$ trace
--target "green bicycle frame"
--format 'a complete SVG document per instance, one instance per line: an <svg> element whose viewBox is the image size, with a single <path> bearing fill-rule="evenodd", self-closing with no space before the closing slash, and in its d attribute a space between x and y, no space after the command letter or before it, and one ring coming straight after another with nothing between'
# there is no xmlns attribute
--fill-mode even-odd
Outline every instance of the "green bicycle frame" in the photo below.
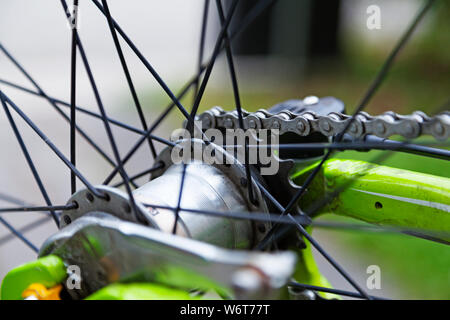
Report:
<svg viewBox="0 0 450 320"><path fill-rule="evenodd" d="M450 244L450 179L436 176L367 163L362 161L348 160L329 160L324 165L319 174L320 175L309 189L308 197L299 205L309 214L315 216L326 213L332 213L353 218L377 225L402 228L406 230L416 230L421 234L439 241ZM296 172L293 176L294 181L300 186L315 165ZM320 204L316 205L317 199L325 199Z"/></svg>
<svg viewBox="0 0 450 320"><path fill-rule="evenodd" d="M421 234L445 243L450 244L450 179L415 172L376 165L361 161L347 160L328 160L322 167L318 176L309 188L307 196L302 199L299 205L306 213L314 217L327 213L332 213L353 218L374 224L420 231ZM64 277L63 262L57 257L49 256L19 267L8 273L2 283L1 299L20 299L20 293L30 284L36 282L50 284L60 283ZM90 299L196 299L180 288L167 288L166 284L122 284L118 283L105 287L87 298ZM299 283L327 287L332 287L321 274L314 260L310 246L308 242L306 249L299 250L294 248L298 256L298 262L294 277ZM301 185L317 164L303 168L298 167L292 176L294 182ZM320 293L324 298L339 298L336 294Z"/></svg>
<svg viewBox="0 0 450 320"><path fill-rule="evenodd" d="M314 217L329 213L353 218L370 223L383 226L402 228L411 234L450 244L450 179L416 172L377 165L361 161L332 159L325 162L318 175L308 189L307 195L300 201L299 206L308 214ZM314 260L311 250L311 246L308 242L306 249L300 250L292 248L297 252L299 258L294 278L301 283L325 287L331 287L328 281L320 272ZM301 185L316 167L317 163L304 168L299 166L293 173L292 178L296 184ZM336 298L337 296L325 293L318 293L324 298Z"/></svg>

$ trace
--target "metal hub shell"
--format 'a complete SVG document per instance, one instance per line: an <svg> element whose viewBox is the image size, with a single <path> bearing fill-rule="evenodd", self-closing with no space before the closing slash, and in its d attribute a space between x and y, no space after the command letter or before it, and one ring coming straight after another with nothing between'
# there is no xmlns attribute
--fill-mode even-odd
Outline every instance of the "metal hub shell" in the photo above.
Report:
<svg viewBox="0 0 450 320"><path fill-rule="evenodd" d="M82 190L73 195L69 203L77 202L78 208L64 211L61 218L61 228L89 212L103 212L111 214L123 220L147 225L153 228L169 233L173 231L175 220L175 212L171 208L177 208L182 174L182 164L173 164L170 154L172 149L168 148L161 152L157 160L164 164L163 168L154 174L151 181L132 192L136 202L137 212L133 212L130 207L128 195L123 191L105 186L97 186L99 190L105 193L106 199L96 198L87 190ZM236 212L249 211L268 212L267 206L255 181L252 179L253 192L256 203L250 203L244 166L222 148L216 145L210 144L214 149L214 157L218 160L212 159L198 159L192 158L192 162L186 165L185 184L183 190L180 207L192 210L207 210L215 212ZM191 238L227 248L250 248L264 237L270 226L268 223L245 220L230 219L180 210L176 230L178 235ZM192 139L193 148L205 149L206 145L202 140ZM223 159L231 165L220 164Z"/></svg>

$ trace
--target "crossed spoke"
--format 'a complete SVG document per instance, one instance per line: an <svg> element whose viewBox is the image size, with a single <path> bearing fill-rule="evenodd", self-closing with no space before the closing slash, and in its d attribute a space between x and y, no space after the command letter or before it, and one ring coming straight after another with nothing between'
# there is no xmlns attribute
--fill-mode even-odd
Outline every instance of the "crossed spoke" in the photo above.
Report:
<svg viewBox="0 0 450 320"><path fill-rule="evenodd" d="M148 128L147 122L144 115L141 104L139 99L128 67L116 32L108 6L106 0L102 0L102 2L108 22L109 28L111 32L116 49L129 87L129 89L136 107L143 130L147 130ZM156 151L153 143L151 139L152 138L148 138L149 147L153 158L156 158Z"/></svg>
<svg viewBox="0 0 450 320"><path fill-rule="evenodd" d="M95 98L97 104L104 123L105 129L110 142L111 147L117 164L118 170L122 178L125 182L125 187L128 194L131 207L136 216L139 216L135 201L132 192L129 179L122 162L121 159L116 142L111 129L110 124L107 120L106 112L101 98L91 69L83 46L80 39L76 28L73 28L76 43L76 47L81 56L85 70L88 76L89 81L94 94ZM67 5L65 0L61 0L62 6L67 14ZM110 16L107 5L105 8L109 20L110 20Z"/></svg>
<svg viewBox="0 0 450 320"><path fill-rule="evenodd" d="M157 141L173 147L172 142L153 135L152 133L176 106L187 120L187 128L193 131L194 121L218 56L225 51L231 80L240 129L245 130L240 96L231 44L232 40L265 10L275 3L275 0L259 1L245 19L240 28L230 34L228 29L238 4L238 0L233 0L226 15L221 0L215 0L221 25L211 58L203 64L206 29L208 18L209 0L204 2L197 73L182 89L176 97L150 63L113 18L106 0L91 0L105 17L131 94L143 129L139 129L108 117L75 25L72 29L70 103L48 96L34 80L0 43L0 48L31 82L37 91L31 90L0 79L2 83L44 98L70 123L70 161L63 154L32 121L4 92L0 91L1 102L9 122L45 201L47 206L28 206L23 204L19 207L0 208L0 213L9 212L48 212L58 225L57 211L73 209L76 204L60 205L53 205L38 173L9 109L13 109L35 132L66 165L70 170L71 192L75 193L77 177L95 196L103 198L104 194L97 190L90 183L76 168L76 131L85 138L114 168L103 183L108 185L118 172L123 180L114 187L125 186L133 212L138 213L130 185L138 186L132 181L163 168L161 163L157 163L150 168L133 176L128 176L124 166L146 140L153 158L157 157L153 142ZM273 244L275 240L280 239L294 228L355 288L358 293L291 282L290 286L300 289L306 289L368 299L381 299L367 294L352 278L322 247L306 230L304 226L330 227L323 223L312 223L310 217L347 187L337 190L314 203L299 215L294 215L294 209L298 202L305 194L325 163L336 150L348 150L387 149L392 151L383 155L378 161L383 161L395 151L407 152L446 160L450 159L450 151L412 144L408 140L403 142L386 140L380 141L370 136L360 142L346 142L345 133L356 117L367 105L387 76L396 58L434 1L428 0L394 48L375 77L343 131L335 137L334 142L325 144L316 143L289 145L281 145L280 148L299 150L306 149L326 150L324 156L286 207L282 206L261 183L253 179L265 198L279 210L281 214L266 213L222 212L186 209L181 207L187 165L183 165L177 206L175 208L153 205L147 205L172 210L176 216L172 232L176 233L180 211L239 219L267 221L273 224L267 235L258 245L258 249L263 249ZM172 101L149 127L146 120L119 40L119 36L124 40ZM76 123L76 112L82 112L102 120L114 155L114 162ZM95 97L99 114L76 106L76 66L77 52L79 53ZM122 159L111 128L111 123L140 135L138 140ZM34 251L39 251L23 234L47 221L48 216L19 230L12 227L4 218L0 216L0 222ZM249 197L253 203L252 173L248 162L248 149L256 146L249 146L247 139L244 146L246 155L245 166ZM192 108L189 113L180 101L191 88L195 92ZM60 109L59 105L70 108L70 117ZM386 228L387 231L412 233L411 230L397 230ZM60 1L69 19L66 1ZM0 238L0 243L7 241L7 238ZM74 6L78 6L78 0L73 1ZM350 226L340 225L342 230Z"/></svg>
<svg viewBox="0 0 450 320"><path fill-rule="evenodd" d="M385 78L392 67L393 63L401 50L403 48L426 13L431 7L435 0L428 0L427 2L419 12L412 22L409 27L400 39L386 60L370 86L363 96L357 108L341 133L337 135L335 142L340 142L358 114L366 107L368 103L379 88ZM301 187L288 204L282 214L285 215L293 209L301 198L306 194L308 188L320 171L324 164L330 157L332 154L333 150L329 149L322 158L320 162L307 178ZM277 225L274 225L270 230L263 241L267 241L273 234L276 231Z"/></svg>
<svg viewBox="0 0 450 320"><path fill-rule="evenodd" d="M236 38L240 34L249 27L254 20L263 12L271 7L277 0L264 0L257 3L250 13L245 16L242 23L229 37L229 41ZM130 150L123 159L123 163L126 164L129 160L140 147L145 140L147 136L153 132L171 112L176 104L172 101L150 127L144 135L144 137L141 137ZM213 65L215 60L213 56L200 68L200 72L189 80L181 90L177 97L180 101L184 96L195 84L209 65ZM123 38L131 47L130 43L131 41L125 33L115 21L114 25L116 29ZM117 166L108 176L105 180L103 184L109 184L118 172ZM95 0L93 0L94 4L103 12L101 5ZM222 52L226 49L223 43L219 51ZM140 59L145 64L145 59L141 54ZM184 113L187 119L190 119Z"/></svg>
<svg viewBox="0 0 450 320"><path fill-rule="evenodd" d="M103 194L96 190L94 187L68 159L64 155L55 145L39 128L14 102L0 90L0 95L1 99L7 103L27 124L47 145L63 162L71 171L73 171L80 181L95 195L102 198Z"/></svg>
<svg viewBox="0 0 450 320"><path fill-rule="evenodd" d="M37 184L40 191L44 199L48 206L52 206L52 203L46 190L44 186L41 178L37 171L36 167L23 140L23 139L10 112L3 95L1 95L0 98L3 107L6 114L11 127L13 129L14 133L23 153L29 167ZM50 209L50 212L56 225L59 226L59 220L54 210L55 209Z"/></svg>

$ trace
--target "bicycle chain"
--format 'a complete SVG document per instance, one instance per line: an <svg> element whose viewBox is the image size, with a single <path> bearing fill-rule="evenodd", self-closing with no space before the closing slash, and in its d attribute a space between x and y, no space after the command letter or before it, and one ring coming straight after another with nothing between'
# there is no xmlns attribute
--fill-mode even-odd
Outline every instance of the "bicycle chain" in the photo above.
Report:
<svg viewBox="0 0 450 320"><path fill-rule="evenodd" d="M365 112L360 112L351 123L346 133L356 138L362 138L367 135L374 135L381 138L388 138L394 135L399 135L407 139L413 139L423 135L430 135L441 141L448 139L450 134L450 113L446 111L435 116L431 117L420 111L414 112L410 115L400 115L391 111L389 111L377 116L372 116ZM346 127L351 118L349 115L333 112L325 116L320 116L311 111L296 114L289 111L284 111L274 114L262 109L252 113L242 110L244 129L278 129L280 135L289 132L295 133L301 136L307 136L315 132L320 133L328 137L341 133ZM202 121L202 129L212 128L235 129L240 128L238 114L236 110L228 112L219 107L215 107L197 116L197 120Z"/></svg>

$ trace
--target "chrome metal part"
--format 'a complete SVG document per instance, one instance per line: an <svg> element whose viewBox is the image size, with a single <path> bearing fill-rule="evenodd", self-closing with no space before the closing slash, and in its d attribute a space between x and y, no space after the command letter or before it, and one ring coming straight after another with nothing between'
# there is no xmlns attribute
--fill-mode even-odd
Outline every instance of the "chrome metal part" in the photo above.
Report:
<svg viewBox="0 0 450 320"><path fill-rule="evenodd" d="M341 133L346 127L352 116L337 112L332 112L325 115L312 111L316 106L321 108L319 113L323 113L323 105L319 104L322 99L331 99L331 97L319 99L315 97L306 97L300 105L306 107L301 113L294 113L288 109L282 110L283 105L288 105L289 101L275 106L276 113L272 113L262 109L252 113L243 110L244 128L267 129L278 129L280 135L290 132L302 136L307 136L315 132L320 133L328 137ZM399 135L407 139L412 139L424 135L430 135L439 140L447 140L450 136L450 115L448 111L429 117L422 112L415 112L410 115L400 115L390 111L378 116L372 116L364 112L360 112L346 132L356 138L371 134L383 138L387 138L394 135ZM199 115L198 118L202 123L204 129L215 128L239 128L239 119L236 112L227 112L218 107L214 108Z"/></svg>
<svg viewBox="0 0 450 320"><path fill-rule="evenodd" d="M105 198L99 198L92 195L89 190L85 189L80 190L77 192L69 199L68 204L73 203L77 204L76 208L63 211L61 215L60 228L63 228L77 219L90 212L103 212L111 214L122 220L138 223L143 223L155 228L159 229L157 223L153 220L153 216L145 206L137 201L136 205L139 212L136 213L131 210L128 194L118 189L102 185L94 187L104 194Z"/></svg>
<svg viewBox="0 0 450 320"><path fill-rule="evenodd" d="M63 211L61 221L61 227L65 227L77 219L91 212L103 212L111 214L125 221L143 224L170 234L174 229L176 212L170 208L177 208L182 174L183 164L173 164L171 155L172 149L168 148L162 152L157 160L164 163L163 169L155 173L153 179L133 192L137 208L136 214L130 207L128 195L120 190L104 186L96 187L105 193L106 199L96 198L87 190L78 191L67 203L78 203L78 208ZM268 212L267 206L255 181L251 181L254 190L255 204L249 200L246 176L244 167L222 148L213 144L206 145L203 141L194 139L190 142L193 148L202 151L198 154L193 153L191 162L187 164L183 192L180 207L191 210L207 210L217 212ZM270 224L265 222L231 219L179 210L176 231L178 235L194 239L227 248L251 248L262 239L270 228ZM213 156L209 153L203 152L206 147L214 148ZM216 159L204 158L208 154Z"/></svg>
<svg viewBox="0 0 450 320"><path fill-rule="evenodd" d="M109 284L118 281L151 281L185 289L204 289L213 287L223 294L230 294L237 299L272 299L278 297L293 273L296 259L292 252L268 253L224 249L206 243L161 232L145 226L122 220L109 214L94 212L79 218L46 240L40 251L40 256L52 254L58 255L68 264L75 264L81 268L81 289L67 290L75 298L83 298ZM245 278L244 282L239 281Z"/></svg>
<svg viewBox="0 0 450 320"><path fill-rule="evenodd" d="M267 206L254 178L249 183L247 179L244 166L233 156L221 147L212 143L207 145L204 141L197 139L179 141L177 145L183 145L198 151L191 154L191 163L187 165L187 178L192 177L192 186L184 188L181 207L188 209L202 209L222 211L243 211L268 212ZM223 227L227 226L231 223L236 225L231 231L238 233L234 237L230 234L224 238L218 236L223 232L216 233L211 231L211 238L200 238L204 241L226 247L231 247L231 237L235 239L234 244L239 248L250 247L262 239L270 228L270 224L266 222L233 221L224 218L206 217L201 217L197 214L180 211L181 222L181 228L192 229L192 238L200 240L197 236L201 234L200 230L207 228L206 219L214 224L220 220ZM143 203L151 204L151 200L173 203L179 192L182 165L174 165L171 156L172 148L165 148L155 160L164 163L164 169L153 173L151 182L134 191L136 195ZM165 220L164 224L173 225L173 213L165 212L165 217L161 216L161 220ZM251 203L248 191L247 183L252 184L255 202ZM227 238L227 245L212 238L223 239ZM153 185L166 185L157 190ZM201 193L206 187L211 191ZM175 196L168 196L171 191ZM251 227L252 233L249 232L249 224ZM245 242L242 236L248 237ZM166 193L158 190L166 190ZM154 198L158 196L160 200Z"/></svg>
<svg viewBox="0 0 450 320"><path fill-rule="evenodd" d="M180 207L187 209L207 210L220 212L235 211L248 211L245 199L233 182L216 167L199 162L195 162L186 166L186 171L183 191L181 199ZM176 229L178 235L183 236L228 248L250 248L253 243L254 226L251 221L227 219L222 217L214 217L180 210ZM159 229L168 233L172 232L175 222L175 211L157 208L153 205L177 207L183 167L179 164L170 166L163 175L153 180L134 191L135 199L146 206Z"/></svg>

